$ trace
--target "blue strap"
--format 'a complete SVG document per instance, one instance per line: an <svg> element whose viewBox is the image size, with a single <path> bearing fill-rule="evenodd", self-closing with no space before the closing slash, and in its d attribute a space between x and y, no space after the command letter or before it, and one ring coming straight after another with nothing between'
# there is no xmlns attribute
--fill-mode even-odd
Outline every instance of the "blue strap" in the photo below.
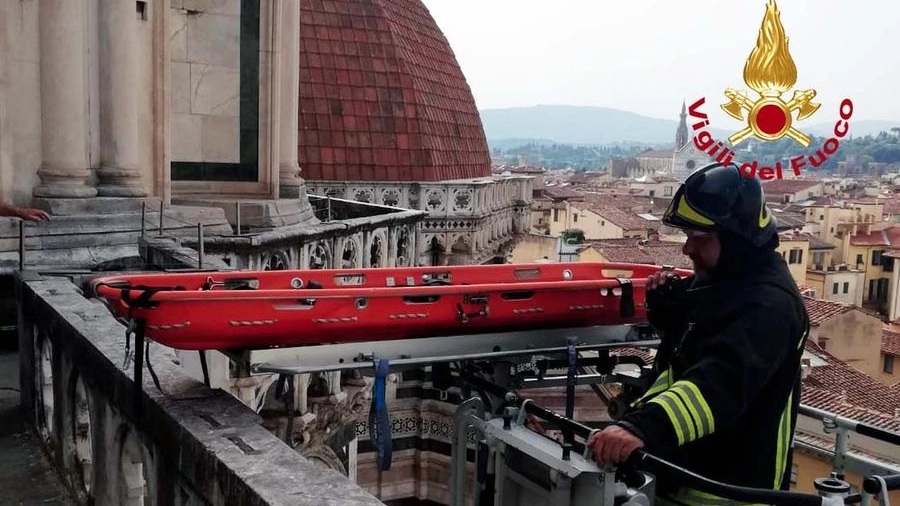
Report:
<svg viewBox="0 0 900 506"><path fill-rule="evenodd" d="M386 378L389 368L389 359L375 359L375 379L373 395L369 415L369 436L376 449L378 468L383 471L390 469L392 460L392 450L391 423L386 402Z"/></svg>

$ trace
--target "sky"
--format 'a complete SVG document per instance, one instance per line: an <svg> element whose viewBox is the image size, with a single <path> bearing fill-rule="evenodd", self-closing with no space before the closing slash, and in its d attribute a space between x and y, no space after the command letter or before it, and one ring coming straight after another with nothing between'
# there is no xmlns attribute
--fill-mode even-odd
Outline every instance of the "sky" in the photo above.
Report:
<svg viewBox="0 0 900 506"><path fill-rule="evenodd" d="M423 0L453 49L479 109L532 106L541 104L613 107L652 117L677 120L683 100L689 104L703 97L706 101L703 108L716 128L742 127L739 121L721 112L726 87L744 90L757 97L743 81L743 65L755 45L768 0L632 0L617 2L606 0ZM852 120L869 119L900 121L900 2L889 0L778 0L777 5L798 75L795 89L814 89L818 93L813 102L823 104L814 115L796 125L837 121L840 102L847 97L854 103Z"/></svg>

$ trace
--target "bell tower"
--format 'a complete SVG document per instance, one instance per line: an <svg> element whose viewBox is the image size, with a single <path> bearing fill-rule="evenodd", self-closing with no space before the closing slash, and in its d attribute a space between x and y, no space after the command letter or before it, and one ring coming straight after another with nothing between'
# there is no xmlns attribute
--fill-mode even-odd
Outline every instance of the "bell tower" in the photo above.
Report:
<svg viewBox="0 0 900 506"><path fill-rule="evenodd" d="M688 143L688 130L686 122L686 106L684 101L683 103L680 118L679 124L676 132L676 136L675 151L678 151Z"/></svg>

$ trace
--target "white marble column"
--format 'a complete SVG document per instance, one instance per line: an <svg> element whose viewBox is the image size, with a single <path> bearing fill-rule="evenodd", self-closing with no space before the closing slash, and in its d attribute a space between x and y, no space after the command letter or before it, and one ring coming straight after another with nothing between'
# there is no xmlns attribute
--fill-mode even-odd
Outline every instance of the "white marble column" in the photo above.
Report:
<svg viewBox="0 0 900 506"><path fill-rule="evenodd" d="M99 0L99 26L101 63L100 76L101 141L98 194L102 196L129 197L147 196L138 166L138 100L139 58L150 56L139 48L137 42L137 18L134 2L121 0Z"/></svg>
<svg viewBox="0 0 900 506"><path fill-rule="evenodd" d="M82 198L97 196L97 191L91 184L90 133L91 105L89 99L90 58L96 57L93 48L89 48L88 0L40 0L39 7L41 78L41 123L42 165L38 172L41 182L32 193L37 197L62 198Z"/></svg>
<svg viewBox="0 0 900 506"><path fill-rule="evenodd" d="M305 184L301 178L298 160L299 98L300 6L300 0L283 0L281 34L279 46L281 71L280 91L279 160L279 193L281 198L306 198Z"/></svg>

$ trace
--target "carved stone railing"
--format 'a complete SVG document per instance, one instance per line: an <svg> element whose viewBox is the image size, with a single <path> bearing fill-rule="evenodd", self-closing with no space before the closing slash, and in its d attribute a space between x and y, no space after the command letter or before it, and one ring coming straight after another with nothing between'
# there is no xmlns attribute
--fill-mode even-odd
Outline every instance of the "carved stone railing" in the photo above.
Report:
<svg viewBox="0 0 900 506"><path fill-rule="evenodd" d="M159 381L158 390L149 374L143 374L143 385L135 385L123 327L99 301L85 298L79 286L64 277L42 277L25 271L18 276L16 290L21 366L22 404L52 461L81 504L110 505L135 504L198 505L376 505L382 503L337 472L321 467L300 455L262 425L262 417L223 390L209 388L184 374L172 350L150 343L148 361Z"/></svg>

